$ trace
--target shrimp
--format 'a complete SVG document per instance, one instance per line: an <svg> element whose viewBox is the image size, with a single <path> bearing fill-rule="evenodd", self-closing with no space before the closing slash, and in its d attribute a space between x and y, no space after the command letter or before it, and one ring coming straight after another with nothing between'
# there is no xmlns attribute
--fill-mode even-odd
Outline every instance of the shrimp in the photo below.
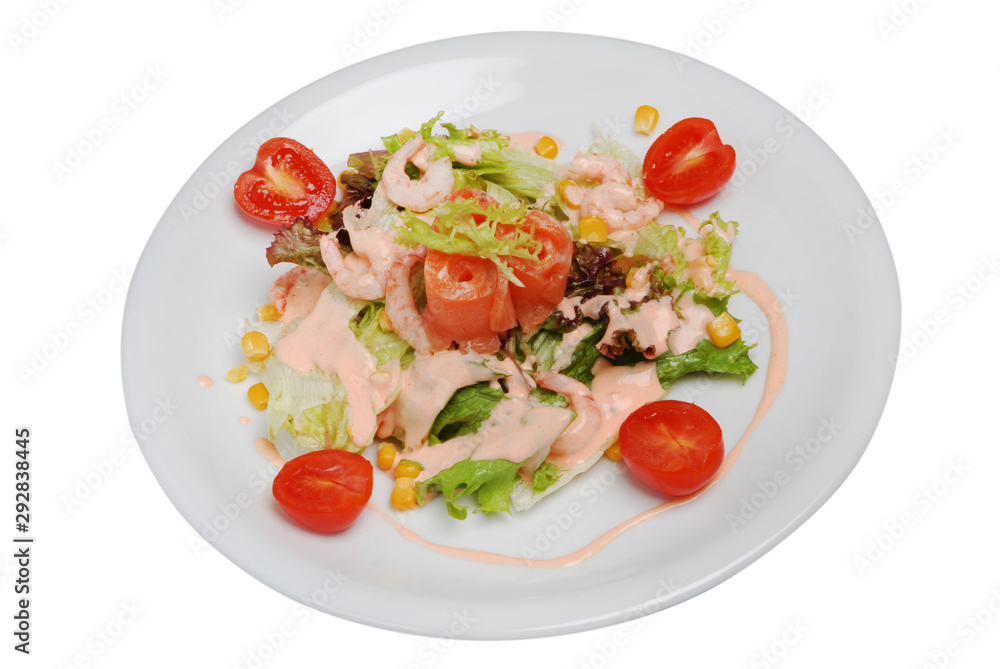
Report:
<svg viewBox="0 0 1000 669"><path fill-rule="evenodd" d="M610 156L602 154L586 154L579 151L563 171L570 178L599 183L616 182L631 185L633 180L627 169L621 162Z"/></svg>
<svg viewBox="0 0 1000 669"><path fill-rule="evenodd" d="M346 256L341 255L340 248L334 232L320 239L321 256L334 282L346 296L357 299L374 300L384 297L384 285L380 285L375 275L370 272L370 267L363 258L354 253L350 253Z"/></svg>
<svg viewBox="0 0 1000 669"><path fill-rule="evenodd" d="M298 266L287 271L275 280L268 294L270 302L282 316L282 320L286 322L298 317L304 316L311 312L319 297L330 281L321 271Z"/></svg>
<svg viewBox="0 0 1000 669"><path fill-rule="evenodd" d="M384 168L381 182L385 188L385 195L391 202L416 212L425 212L442 202L451 191L455 181L450 158L444 157L432 162L433 146L429 145L420 137L414 137L392 155ZM404 170L409 162L420 170L422 177L418 180L411 180Z"/></svg>
<svg viewBox="0 0 1000 669"><path fill-rule="evenodd" d="M576 417L567 429L552 443L546 460L566 470L572 470L590 458L600 449L602 437L600 428L603 421L603 414L590 389L582 383L572 378L556 372L540 371L533 376L539 386L563 395L568 399Z"/></svg>
<svg viewBox="0 0 1000 669"><path fill-rule="evenodd" d="M604 220L609 232L637 230L656 219L662 210L662 204L655 198L639 198L631 185L616 181L607 181L586 192L583 198L580 209L583 216L598 216Z"/></svg>
<svg viewBox="0 0 1000 669"><path fill-rule="evenodd" d="M343 256L335 233L330 233L320 239L321 256L333 280L345 295L356 299L373 300L382 299L385 295L385 289L389 269L395 260L405 254L407 250L392 243L391 234L377 228L348 230L353 251Z"/></svg>
<svg viewBox="0 0 1000 669"><path fill-rule="evenodd" d="M409 251L389 267L385 289L386 315L394 331L419 353L431 353L432 347L428 333L414 300L410 282L410 276L414 265L425 258L427 252L426 248L421 247L418 251Z"/></svg>

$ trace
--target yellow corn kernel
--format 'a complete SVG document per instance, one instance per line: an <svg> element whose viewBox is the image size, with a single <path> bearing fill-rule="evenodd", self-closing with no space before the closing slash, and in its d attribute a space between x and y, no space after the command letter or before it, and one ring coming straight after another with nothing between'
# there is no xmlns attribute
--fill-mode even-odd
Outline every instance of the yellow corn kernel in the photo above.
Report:
<svg viewBox="0 0 1000 669"><path fill-rule="evenodd" d="M542 136L534 146L535 153L544 158L553 159L557 156L559 149L555 141L550 136Z"/></svg>
<svg viewBox="0 0 1000 669"><path fill-rule="evenodd" d="M422 466L414 461L406 460L401 460L399 464L396 467L395 472L396 478L416 478L422 472Z"/></svg>
<svg viewBox="0 0 1000 669"><path fill-rule="evenodd" d="M634 278L639 268L635 267L631 267L626 276L625 283L626 281L626 288L631 288L634 281Z"/></svg>
<svg viewBox="0 0 1000 669"><path fill-rule="evenodd" d="M605 450L605 454L611 461L619 462L623 460L623 456L620 445L618 441L616 441L610 446Z"/></svg>
<svg viewBox="0 0 1000 669"><path fill-rule="evenodd" d="M606 241L607 237L607 226L605 222L602 218L595 216L586 216L580 220L578 227L580 240L590 243L602 243Z"/></svg>
<svg viewBox="0 0 1000 669"><path fill-rule="evenodd" d="M379 448L377 455L377 466L384 471L391 469L395 459L397 451L395 447L389 444L382 444Z"/></svg>
<svg viewBox="0 0 1000 669"><path fill-rule="evenodd" d="M404 477L396 479L390 496L390 503L394 509L402 511L413 509L417 504L416 482L414 478Z"/></svg>
<svg viewBox="0 0 1000 669"><path fill-rule="evenodd" d="M407 127L404 127L399 131L398 136L399 139L404 142L411 138L415 135L414 131Z"/></svg>
<svg viewBox="0 0 1000 669"><path fill-rule="evenodd" d="M634 127L636 132L641 134L648 135L653 132L658 122L659 114L656 108L646 105L641 105L636 109Z"/></svg>
<svg viewBox="0 0 1000 669"><path fill-rule="evenodd" d="M257 410L262 411L268 407L269 393L263 383L257 383L249 387L246 395Z"/></svg>
<svg viewBox="0 0 1000 669"><path fill-rule="evenodd" d="M737 323L728 312L724 312L708 324L709 338L716 347L722 348L726 347L736 341L741 336L741 331Z"/></svg>
<svg viewBox="0 0 1000 669"><path fill-rule="evenodd" d="M240 382L246 379L248 375L248 369L247 365L240 365L233 368L227 372L225 376L227 380L235 383Z"/></svg>
<svg viewBox="0 0 1000 669"><path fill-rule="evenodd" d="M563 202L569 207L574 209L579 207L582 203L583 191L575 181L567 179L563 179L558 183L557 187L559 195Z"/></svg>
<svg viewBox="0 0 1000 669"><path fill-rule="evenodd" d="M241 345L245 355L250 361L260 361L267 357L269 350L269 344L265 335L258 331L251 331L242 336Z"/></svg>
<svg viewBox="0 0 1000 669"><path fill-rule="evenodd" d="M387 333L394 331L388 317L386 309L383 309L379 311L377 318L378 324L382 331Z"/></svg>
<svg viewBox="0 0 1000 669"><path fill-rule="evenodd" d="M279 319L282 315L273 304L266 304L257 309L258 318L262 321L271 321Z"/></svg>

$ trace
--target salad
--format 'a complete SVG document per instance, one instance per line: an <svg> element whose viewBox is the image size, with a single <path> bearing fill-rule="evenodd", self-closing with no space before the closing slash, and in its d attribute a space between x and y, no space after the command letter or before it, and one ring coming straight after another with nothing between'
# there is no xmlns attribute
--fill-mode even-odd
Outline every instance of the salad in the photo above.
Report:
<svg viewBox="0 0 1000 669"><path fill-rule="evenodd" d="M278 227L265 258L270 264L291 266L271 287L268 303L251 319L243 343L250 370L259 378L247 395L266 415L269 439L287 464L275 481L275 496L299 523L320 531L337 531L350 524L370 498L373 467L362 452L373 453L376 467L395 479L389 502L399 511L423 506L439 495L451 517L464 519L471 505L478 512L524 511L605 456L625 459L633 471L666 470L646 480L669 480L660 490L673 495L703 485L722 457L721 431L699 456L697 439L663 424L691 411L653 411L675 380L692 373L724 374L745 381L757 368L727 305L736 288L727 273L738 224L715 213L699 222L680 208L715 195L734 172L735 154L706 119L683 119L654 140L644 160L599 131L590 149L559 161L560 142L542 133L509 134L440 122L440 114L419 127L382 138L382 146L350 155L339 178L310 149L289 138L275 138L261 145L256 164L236 181L235 198L245 213ZM672 464L661 457L663 435L670 437L674 450L708 468L703 476L688 465L682 487L670 484ZM635 130L649 135L656 124L655 110L640 107ZM621 426L635 413L627 428L630 444L616 444Z"/></svg>

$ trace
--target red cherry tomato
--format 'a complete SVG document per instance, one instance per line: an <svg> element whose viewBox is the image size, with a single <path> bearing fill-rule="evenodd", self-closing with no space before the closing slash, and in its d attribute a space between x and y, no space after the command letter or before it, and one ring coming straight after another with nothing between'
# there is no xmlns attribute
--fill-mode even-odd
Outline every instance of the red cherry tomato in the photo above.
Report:
<svg viewBox="0 0 1000 669"><path fill-rule="evenodd" d="M666 203L681 205L693 204L710 198L722 189L735 172L736 156L732 146L723 144L713 122L702 118L687 118L673 125L653 142L646 154L643 166L643 176L646 187L654 196Z"/></svg>
<svg viewBox="0 0 1000 669"><path fill-rule="evenodd" d="M259 148L253 168L241 174L235 183L234 192L237 203L247 214L273 225L289 225L296 217L305 217L312 221L317 220L328 208L335 198L337 187L336 179L328 167L309 149L297 141L280 136L266 141Z"/></svg>
<svg viewBox="0 0 1000 669"><path fill-rule="evenodd" d="M341 531L355 522L370 498L373 487L373 469L371 463L362 456L344 451L329 449L309 452L286 462L274 479L272 491L277 502L292 519L307 528L318 532L329 533Z"/></svg>
<svg viewBox="0 0 1000 669"><path fill-rule="evenodd" d="M674 400L664 400L644 405L629 416L620 427L619 443L624 460L630 471L644 484L667 495L679 496L691 493L704 486L720 467L725 454L721 428L708 412L693 404Z"/></svg>

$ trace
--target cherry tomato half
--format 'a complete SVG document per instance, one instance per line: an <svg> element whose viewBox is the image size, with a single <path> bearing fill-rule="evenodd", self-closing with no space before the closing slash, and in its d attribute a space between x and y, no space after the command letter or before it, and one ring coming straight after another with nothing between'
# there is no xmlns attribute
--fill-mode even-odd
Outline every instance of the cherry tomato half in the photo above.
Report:
<svg viewBox="0 0 1000 669"><path fill-rule="evenodd" d="M324 213L335 198L337 187L336 179L328 167L309 149L297 141L280 136L263 142L257 153L255 165L238 177L234 187L234 193L237 203L247 214L273 225L289 225L296 217L306 217L313 222Z"/></svg>
<svg viewBox="0 0 1000 669"><path fill-rule="evenodd" d="M713 121L701 118L687 118L673 125L653 142L646 154L643 165L643 176L646 187L654 196L666 203L681 205L693 204L710 198L722 189L735 172L736 154L732 146L723 144Z"/></svg>
<svg viewBox="0 0 1000 669"><path fill-rule="evenodd" d="M689 494L704 486L720 468L724 455L724 446L721 428L708 412L693 404L675 400L663 400L644 405L630 415L622 424L619 435L619 442L624 461L633 475L646 485L668 495L677 496Z"/></svg>
<svg viewBox="0 0 1000 669"><path fill-rule="evenodd" d="M286 462L275 478L272 489L273 494L278 503L291 518L305 527L318 532L329 533L341 531L355 522L371 497L373 486L373 469L371 463L362 456L344 451L329 449L309 452Z"/></svg>

